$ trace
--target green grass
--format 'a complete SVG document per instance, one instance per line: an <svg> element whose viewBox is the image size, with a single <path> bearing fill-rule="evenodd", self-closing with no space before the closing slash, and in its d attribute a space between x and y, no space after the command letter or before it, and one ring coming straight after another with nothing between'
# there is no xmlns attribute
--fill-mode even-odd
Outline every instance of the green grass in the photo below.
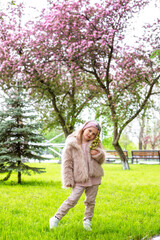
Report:
<svg viewBox="0 0 160 240"><path fill-rule="evenodd" d="M99 188L94 215L92 222L93 232L86 232L83 228L82 223L84 212L84 194L81 198L76 206L68 212L68 213L61 221L57 229L50 231L48 222L50 217L53 216L60 205L67 197L71 191L70 189L62 189L61 185L60 166L59 164L50 163L46 164L42 163L39 165L46 168L47 172L45 174L28 176L23 175L22 181L22 185L18 185L16 175L13 175L9 181L4 183L0 183L0 240L89 240L129 240L148 239L152 236L160 234L160 165L130 165L131 171L123 171L121 165L103 165L105 171L105 175Z"/></svg>

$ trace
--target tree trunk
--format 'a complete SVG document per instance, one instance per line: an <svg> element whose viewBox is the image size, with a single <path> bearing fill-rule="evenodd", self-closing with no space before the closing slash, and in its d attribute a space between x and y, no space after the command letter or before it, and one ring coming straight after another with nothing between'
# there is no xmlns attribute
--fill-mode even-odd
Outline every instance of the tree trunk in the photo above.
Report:
<svg viewBox="0 0 160 240"><path fill-rule="evenodd" d="M144 133L145 119L143 115L142 117L142 122L140 123L140 127L139 140L139 150L142 150L143 148L143 143Z"/></svg>
<svg viewBox="0 0 160 240"><path fill-rule="evenodd" d="M139 150L142 150L143 144L142 142L144 130L143 126L140 126L140 130L139 139Z"/></svg>
<svg viewBox="0 0 160 240"><path fill-rule="evenodd" d="M18 172L18 184L21 184L21 172Z"/></svg>
<svg viewBox="0 0 160 240"><path fill-rule="evenodd" d="M151 143L152 149L153 150L155 150L155 143Z"/></svg>
<svg viewBox="0 0 160 240"><path fill-rule="evenodd" d="M113 145L115 149L118 153L120 157L122 163L123 169L124 170L129 170L130 169L129 166L128 160L125 155L121 147L118 142L113 142Z"/></svg>
<svg viewBox="0 0 160 240"><path fill-rule="evenodd" d="M114 133L113 140L112 144L119 155L122 163L123 169L124 170L128 170L130 169L129 166L128 160L123 151L119 143L120 135L121 135L119 131L118 133L118 128L117 121L115 121L114 124ZM114 109L111 108L113 113L113 119L115 118L116 114L114 110Z"/></svg>
<svg viewBox="0 0 160 240"><path fill-rule="evenodd" d="M144 144L144 150L148 149L147 148L147 144Z"/></svg>
<svg viewBox="0 0 160 240"><path fill-rule="evenodd" d="M66 139L68 136L69 135L74 131L74 127L73 126L65 127L67 126L62 126L63 131Z"/></svg>
<svg viewBox="0 0 160 240"><path fill-rule="evenodd" d="M21 173L22 172L18 171L18 184L21 184ZM20 165L21 161L18 161L18 167Z"/></svg>

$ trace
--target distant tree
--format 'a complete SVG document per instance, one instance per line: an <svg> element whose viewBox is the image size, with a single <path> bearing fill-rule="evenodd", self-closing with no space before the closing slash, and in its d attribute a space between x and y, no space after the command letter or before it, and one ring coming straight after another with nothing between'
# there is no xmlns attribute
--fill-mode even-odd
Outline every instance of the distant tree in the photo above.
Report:
<svg viewBox="0 0 160 240"><path fill-rule="evenodd" d="M158 138L159 133L159 129L160 125L159 120L159 114L160 110L159 103L159 90L157 86L156 85L155 91L156 95L155 96L151 96L150 100L147 105L139 115L137 118L139 125L138 130L139 128L139 133L137 136L137 137L139 141L138 146L139 144L139 150L151 148L152 149L159 145L158 141L159 137Z"/></svg>
<svg viewBox="0 0 160 240"><path fill-rule="evenodd" d="M102 142L103 145L106 150L114 150L114 148L112 144L112 137L104 137L103 141Z"/></svg>
<svg viewBox="0 0 160 240"><path fill-rule="evenodd" d="M128 135L128 133L126 134L127 133L123 133L121 139L120 138L120 143L123 149L123 150L127 150L129 155L130 155L131 151L131 150L136 149L137 149L137 145L133 143L133 142Z"/></svg>
<svg viewBox="0 0 160 240"><path fill-rule="evenodd" d="M146 147L144 146L148 146L151 149L153 150L157 148L159 148L160 144L160 120L158 119L154 119L152 122L152 126L146 125L146 132L143 137L142 142L143 142L144 150Z"/></svg>
<svg viewBox="0 0 160 240"><path fill-rule="evenodd" d="M7 176L2 180L8 180L12 172L18 172L18 183L21 184L21 177L22 173L29 174L29 175L33 172L37 173L41 173L45 172L44 168L40 168L32 167L25 163L27 161L30 159L39 160L45 160L41 155L46 147L45 147L40 144L44 141L44 137L39 134L40 123L37 122L35 113L33 111L30 104L27 99L26 94L22 93L21 88L18 88L18 90L13 90L5 99L6 106L5 106L4 110L0 112L0 173L7 173Z"/></svg>
<svg viewBox="0 0 160 240"><path fill-rule="evenodd" d="M145 131L147 124L148 117L146 111L148 109L145 109L137 118L138 120L140 129L138 138L139 142L138 144L139 146L139 150L145 149L146 147L146 146L143 141L144 136L145 132Z"/></svg>
<svg viewBox="0 0 160 240"><path fill-rule="evenodd" d="M42 131L43 135L44 135L45 139L49 141L49 140L53 140L50 142L55 143L64 143L65 141L65 137L62 131L61 131L57 129L48 129L50 128L44 129L43 127Z"/></svg>

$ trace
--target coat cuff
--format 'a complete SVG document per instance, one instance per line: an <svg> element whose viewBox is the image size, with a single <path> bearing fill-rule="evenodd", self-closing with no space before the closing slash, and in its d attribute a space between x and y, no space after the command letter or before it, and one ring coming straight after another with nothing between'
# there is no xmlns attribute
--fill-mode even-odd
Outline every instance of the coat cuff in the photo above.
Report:
<svg viewBox="0 0 160 240"><path fill-rule="evenodd" d="M99 151L100 152L95 155L92 155L92 158L98 162L100 164L104 163L105 159L105 150L104 152L101 148L97 148L95 149Z"/></svg>

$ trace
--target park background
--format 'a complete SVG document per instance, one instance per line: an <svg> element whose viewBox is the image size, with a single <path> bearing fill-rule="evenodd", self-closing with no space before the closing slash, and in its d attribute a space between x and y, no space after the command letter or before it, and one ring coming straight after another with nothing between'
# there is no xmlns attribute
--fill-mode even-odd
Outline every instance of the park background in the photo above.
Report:
<svg viewBox="0 0 160 240"><path fill-rule="evenodd" d="M64 132L61 136L53 140L52 143L64 143L66 136L86 121L96 118L100 123L103 129L101 139L106 150L116 150L120 153L123 169L131 169L123 172L121 164L104 164L105 175L98 198L93 232L89 234L83 231L80 220L83 214L83 206L82 201L71 213L70 219L65 218L64 223L58 231L50 232L48 228L48 219L68 195L70 190L61 189L60 165L52 162L29 163L30 169L45 168L46 174L27 176L23 174L21 185L17 185L17 172L24 171L18 167L7 182L1 182L0 186L1 190L1 239L48 239L52 238L57 239L149 239L160 232L159 221L159 165L124 165L126 160L122 154L123 150L127 150L130 157L132 149L159 149L160 142L159 121L159 62L158 45L158 23L159 1L153 1L146 5L147 1L140 1L128 1L128 9L123 21L116 24L117 17L123 8L127 1L114 1L107 6L112 9L111 17L107 23L108 29L104 27L104 34L109 37L100 42L96 34L101 34L97 28L97 33L92 35L92 41L80 41L79 47L86 56L77 62L75 57L81 57L75 51L71 52L74 48L74 42L66 38L68 31L64 33L64 37L58 34L63 31L66 21L77 21L72 14L65 18L65 14L60 16L48 13L50 7L51 13L55 9L49 4L46 13L42 8L47 8L47 1L25 2L26 6L18 5L21 1L0 2L1 10L1 74L0 78L1 86L1 112L7 109L5 97L11 98L11 90L20 89L19 93L25 92L27 100L32 107L38 122L43 124L39 131L47 141ZM63 11L70 12L74 6L74 2L64 2ZM103 19L99 14L91 20L91 25L96 26L94 20L98 21L103 25ZM88 1L80 1L79 9L88 8ZM115 56L112 51L111 39L117 42ZM65 53L66 60L56 54L62 49ZM106 10L97 5L97 11L104 15ZM114 63L111 70L106 64L110 59ZM58 63L54 65L55 57L59 57L63 67ZM57 117L55 103L57 103L59 114L64 121ZM104 74L105 69L110 70L110 77ZM42 154L53 155L52 151L48 150ZM56 39L52 39L53 35L52 28L56 34ZM58 21L62 21L64 25L60 27ZM2 14L9 5L6 15ZM59 156L54 155L54 159L59 160ZM70 34L75 37L73 28ZM83 22L76 22L74 27L78 24L83 24ZM57 45L56 40L59 36L60 41ZM82 35L83 39L83 29L86 25L82 25ZM95 2L91 2L91 10ZM134 35L140 40L134 40ZM100 62L103 57L104 65ZM76 65L82 61L83 65ZM28 22L27 29L24 23ZM92 56L91 52L98 53ZM140 9L144 4L144 10ZM70 64L71 58L74 64ZM94 17L95 11L91 12ZM87 46L89 52L85 51ZM68 51L71 45L73 48ZM70 112L73 103L74 107ZM40 11L42 15L39 19ZM86 28L86 32L91 30ZM75 114L78 109L79 114ZM96 59L95 63L92 58Z"/></svg>

